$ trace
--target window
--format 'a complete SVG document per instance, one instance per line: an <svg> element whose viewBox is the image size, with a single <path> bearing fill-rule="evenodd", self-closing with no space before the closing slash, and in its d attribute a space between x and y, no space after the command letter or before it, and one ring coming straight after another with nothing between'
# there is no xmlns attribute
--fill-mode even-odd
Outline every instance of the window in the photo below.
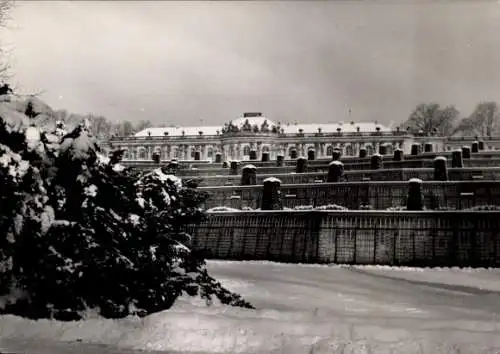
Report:
<svg viewBox="0 0 500 354"><path fill-rule="evenodd" d="M354 154L353 149L351 145L347 145L349 146L346 146L346 156L353 156Z"/></svg>
<svg viewBox="0 0 500 354"><path fill-rule="evenodd" d="M269 147L268 146L264 146L262 149L263 154L265 152L269 153Z"/></svg>
<svg viewBox="0 0 500 354"><path fill-rule="evenodd" d="M208 158L212 158L213 156L213 149L211 148L209 148L207 152L207 156Z"/></svg>
<svg viewBox="0 0 500 354"><path fill-rule="evenodd" d="M246 156L250 155L250 148L249 146L245 146L243 150L243 155L247 155Z"/></svg>
<svg viewBox="0 0 500 354"><path fill-rule="evenodd" d="M123 154L123 158L126 159L130 158L129 157L129 153L127 149L126 149Z"/></svg>
<svg viewBox="0 0 500 354"><path fill-rule="evenodd" d="M144 149L140 149L139 152L139 159L146 159L146 150Z"/></svg>
<svg viewBox="0 0 500 354"><path fill-rule="evenodd" d="M367 153L368 157L369 156L374 154L374 149L372 145L367 145L365 146Z"/></svg>
<svg viewBox="0 0 500 354"><path fill-rule="evenodd" d="M332 146L328 146L327 149L327 156L332 156L333 154L333 148Z"/></svg>

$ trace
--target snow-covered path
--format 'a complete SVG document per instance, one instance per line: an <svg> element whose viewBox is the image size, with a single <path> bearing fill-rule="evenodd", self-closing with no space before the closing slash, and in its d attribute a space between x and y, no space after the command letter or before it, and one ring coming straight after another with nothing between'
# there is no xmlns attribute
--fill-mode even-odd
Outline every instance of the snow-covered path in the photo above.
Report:
<svg viewBox="0 0 500 354"><path fill-rule="evenodd" d="M8 316L0 318L0 349L15 349L30 353L135 353L131 351L118 351L116 347L176 352L181 350L204 353L389 353L500 353L500 270L446 270L396 269L380 267L354 267L295 265L255 262L234 262L210 261L209 269L231 289L242 294L259 309L255 311L215 306L207 308L200 301L182 300L170 311L150 316L144 320L128 319L117 321L93 319L81 323L65 324L46 321L32 322ZM108 345L95 347L87 342Z"/></svg>

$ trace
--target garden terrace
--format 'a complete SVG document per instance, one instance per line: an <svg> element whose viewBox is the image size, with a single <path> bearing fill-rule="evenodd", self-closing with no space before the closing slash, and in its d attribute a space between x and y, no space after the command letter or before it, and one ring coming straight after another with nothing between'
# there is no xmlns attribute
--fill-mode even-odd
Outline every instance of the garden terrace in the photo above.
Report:
<svg viewBox="0 0 500 354"><path fill-rule="evenodd" d="M383 163L385 169L400 169L404 168L408 169L413 168L433 168L433 160L420 160L398 161L384 160ZM178 171L178 176L189 175L197 175L201 176L220 175L228 173L228 168L205 168L203 169L182 169ZM500 159L463 159L463 167L493 167L500 166ZM257 167L257 174L271 174L292 173L296 171L296 166L274 167ZM344 170L351 171L370 170L371 166L371 162L357 163L351 163L343 162ZM307 163L307 172L324 172L328 171L328 164L318 164L312 165ZM452 167L451 160L447 160L447 166ZM240 167L244 167L245 164L240 164Z"/></svg>
<svg viewBox="0 0 500 354"><path fill-rule="evenodd" d="M428 161L432 161L435 157L442 156L446 157L451 160L452 151L448 151L444 152L424 153L417 155L404 155L403 161L413 161L417 160ZM500 160L500 150L496 151L481 151L477 153L471 153L471 158L468 160L487 160L496 159ZM341 156L341 161L345 164L358 164L369 163L371 156L362 158L349 156ZM239 164L251 164L257 167L271 167L276 166L276 160L268 161L264 162L259 160L242 160ZM213 168L215 163L207 163L204 161L200 164L196 161L190 161L189 166L200 169L209 168ZM321 158L313 160L308 160L308 165L326 165L333 160L330 156L329 158ZM296 166L296 159L285 159L283 162L283 166ZM393 154L383 154L384 162L393 162ZM135 163L135 161L126 160L125 163ZM145 161L151 163L153 161Z"/></svg>
<svg viewBox="0 0 500 354"><path fill-rule="evenodd" d="M434 168L414 168L412 169L386 169L359 171L346 171L345 176L349 182L362 181L407 181L412 178L418 178L428 182L434 179ZM500 167L476 168L465 168L449 168L448 171L449 180L455 181L468 180L486 180L491 181L500 180ZM309 172L307 173L259 174L256 177L256 184L262 184L265 179L271 177L275 177L281 180L283 184L302 184L326 182L327 172ZM183 179L188 179L199 180L199 187L212 186L217 186L240 185L241 179L241 175L224 175L222 176L184 176Z"/></svg>
<svg viewBox="0 0 500 354"><path fill-rule="evenodd" d="M334 204L351 209L369 209L382 210L393 207L406 206L408 193L408 182L398 181L390 182L356 182L322 183L281 185L281 192L284 207L291 208L302 206L322 206ZM421 184L426 209L444 209L459 210L481 205L496 205L500 199L500 182L484 181L426 181ZM263 185L249 186L201 187L200 190L208 192L210 196L204 205L206 209L223 206L238 209L248 208L257 209L261 206L263 191Z"/></svg>
<svg viewBox="0 0 500 354"><path fill-rule="evenodd" d="M500 212L494 211L415 212L359 211L260 211L256 212L210 213L208 219L200 225L189 227L194 249L203 252L208 258L242 260L264 260L290 262L319 263L368 264L427 266L500 267Z"/></svg>
<svg viewBox="0 0 500 354"><path fill-rule="evenodd" d="M230 173L230 168L214 167L214 164L207 164L206 167L188 168L182 165L175 175L182 177L183 176L209 176L226 175ZM416 160L394 161L392 159L384 158L383 163L385 169L418 168L433 168L433 160ZM258 167L258 164L250 163L257 167L257 174L274 174L293 173L297 170L295 166L284 166L280 167L274 166ZM500 166L500 159L463 159L463 167L491 167ZM354 163L343 161L344 165L344 170L349 171L369 170L371 166L370 162ZM311 164L307 162L307 172L326 172L328 169L328 163L324 164ZM149 170L160 167L160 165L149 162L135 165L136 168ZM247 163L239 163L239 168L244 167ZM451 160L447 160L448 167L452 166ZM124 165L133 165L126 163Z"/></svg>
<svg viewBox="0 0 500 354"><path fill-rule="evenodd" d="M404 155L404 161L423 160L430 161L438 156L444 156L451 160L452 151L444 151L442 152L422 153L418 155ZM215 166L220 166L221 164L215 163L209 160L179 160L179 165L183 168L191 167L201 169L211 169ZM494 151L481 151L477 153L471 153L471 158L466 160L474 160L483 161L494 159L500 159L500 151L496 150ZM134 166L140 168L154 168L159 165L151 160L138 160L124 159L122 164L129 166ZM369 163L371 157L359 158L361 157L342 156L341 161L346 164L358 164ZM258 167L276 167L276 160L264 162L257 160L242 160L239 164L252 164ZM329 158L321 158L313 160L308 160L308 165L326 165L333 159ZM282 166L296 166L296 159L285 159ZM383 156L385 163L393 162L393 154L387 154ZM168 160L162 160L160 164L168 163Z"/></svg>

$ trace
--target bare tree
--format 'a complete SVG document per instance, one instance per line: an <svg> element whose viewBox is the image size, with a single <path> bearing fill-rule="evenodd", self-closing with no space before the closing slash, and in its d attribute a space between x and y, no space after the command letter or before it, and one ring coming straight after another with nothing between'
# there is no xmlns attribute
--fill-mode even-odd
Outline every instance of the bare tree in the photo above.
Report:
<svg viewBox="0 0 500 354"><path fill-rule="evenodd" d="M98 139L102 141L107 141L111 138L112 130L112 124L105 117L101 116L97 116L90 114L84 118L88 119L91 125L91 130Z"/></svg>
<svg viewBox="0 0 500 354"><path fill-rule="evenodd" d="M138 122L135 128L135 129L137 132L145 129L150 128L153 126L152 122L148 120L142 120Z"/></svg>
<svg viewBox="0 0 500 354"><path fill-rule="evenodd" d="M133 134L134 133L134 129L133 125L130 121L126 120L127 121L120 122L114 125L113 130L113 134L119 136L123 137L124 136L129 136Z"/></svg>
<svg viewBox="0 0 500 354"><path fill-rule="evenodd" d="M427 104L419 104L411 114L408 120L402 124L402 129L407 129L411 132L427 135L437 134L447 136L452 134L455 121L456 121L460 113L454 106L441 107L438 103L429 103Z"/></svg>
<svg viewBox="0 0 500 354"><path fill-rule="evenodd" d="M461 120L455 130L455 133L460 133L464 135L490 137L499 131L500 111L497 103L492 101L482 102L478 104L470 116Z"/></svg>
<svg viewBox="0 0 500 354"><path fill-rule="evenodd" d="M0 43L0 81L5 82L10 78L9 68L10 70L9 61L9 56L10 50L5 43ZM9 20L11 19L10 14L11 10L15 3L11 0L0 0L0 31L6 29Z"/></svg>

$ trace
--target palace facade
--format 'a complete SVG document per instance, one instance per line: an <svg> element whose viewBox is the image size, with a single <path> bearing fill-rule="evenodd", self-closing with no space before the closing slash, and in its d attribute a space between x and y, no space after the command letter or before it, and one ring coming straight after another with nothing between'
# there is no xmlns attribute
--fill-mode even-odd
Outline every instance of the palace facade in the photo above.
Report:
<svg viewBox="0 0 500 354"><path fill-rule="evenodd" d="M330 124L281 124L268 119L260 113L244 113L242 117L228 122L222 126L176 127L148 128L128 137L113 137L108 144L109 150L124 149L124 160L152 160L155 153L162 160L176 159L181 160L229 161L234 160L249 160L252 155L259 160L264 152L272 161L280 154L286 159L307 155L312 150L316 158L331 156L334 149L340 149L344 156L358 156L360 148L366 148L368 156L378 151L381 145L386 145L386 154L392 154L394 149L402 148L406 155L410 153L412 144L431 145L433 151L444 151L470 144L475 139L469 138L448 138L437 136L419 136L397 128L393 129L374 122L350 123L341 122ZM500 142L495 140L485 144L485 149L496 149Z"/></svg>

